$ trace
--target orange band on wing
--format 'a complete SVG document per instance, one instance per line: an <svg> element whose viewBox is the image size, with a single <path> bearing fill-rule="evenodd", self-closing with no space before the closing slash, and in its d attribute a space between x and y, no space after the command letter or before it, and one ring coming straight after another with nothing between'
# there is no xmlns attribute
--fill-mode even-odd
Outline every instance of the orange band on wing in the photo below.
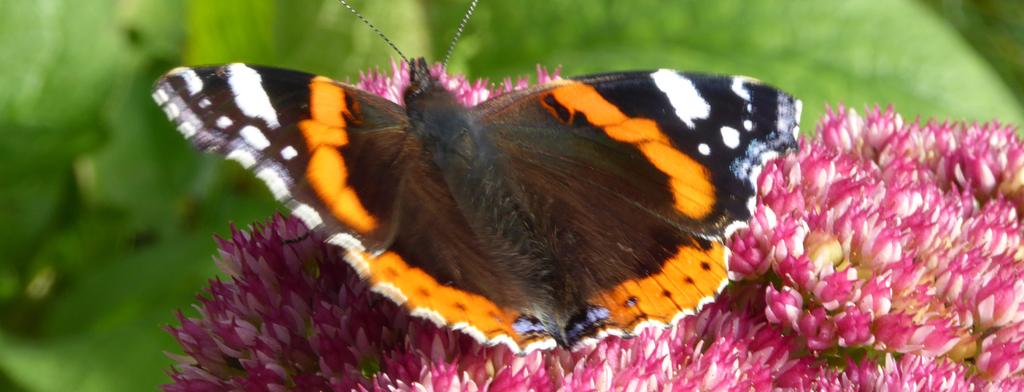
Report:
<svg viewBox="0 0 1024 392"><path fill-rule="evenodd" d="M638 324L646 320L655 320L667 323L682 311L695 310L703 299L713 296L726 279L725 258L723 244L713 241L711 248L707 250L688 245L680 246L674 256L663 264L662 270L647 277L632 279L600 294L596 303L609 309L611 314L611 323L627 330L631 330Z"/></svg>
<svg viewBox="0 0 1024 392"><path fill-rule="evenodd" d="M517 341L521 348L530 340L521 338L513 331L512 326L518 314L500 307L483 296L438 283L434 278L421 269L409 265L396 253L388 251L372 259L367 253L362 256L369 261L369 279L373 284L386 283L398 289L406 301L405 305L410 309L423 308L430 309L440 314L448 325L463 323L473 326L482 332L488 340L504 334Z"/></svg>
<svg viewBox="0 0 1024 392"><path fill-rule="evenodd" d="M591 124L600 128L612 139L636 146L653 165L669 177L675 204L675 209L686 216L696 220L704 219L713 210L715 202L715 190L707 168L671 146L671 142L653 120L642 118L629 118L614 105L606 100L591 86L581 83L569 83L551 90L550 95L569 112L570 119L577 113L583 113Z"/></svg>
<svg viewBox="0 0 1024 392"><path fill-rule="evenodd" d="M301 120L298 125L306 143L310 156L306 171L306 178L319 198L338 220L359 233L368 233L377 227L377 220L360 201L355 191L348 183L348 170L340 149L350 143L346 127L345 116L350 114L345 105L345 91L327 78L317 77L309 83L311 120Z"/></svg>
<svg viewBox="0 0 1024 392"><path fill-rule="evenodd" d="M344 128L334 127L312 120L303 120L298 123L310 153L321 147L331 147L336 148L344 146L348 144L348 135Z"/></svg>
<svg viewBox="0 0 1024 392"><path fill-rule="evenodd" d="M662 143L643 143L638 146L651 163L661 171L669 175L675 202L675 209L694 219L701 219L710 213L715 203L715 190L708 176L706 167L669 145Z"/></svg>
<svg viewBox="0 0 1024 392"><path fill-rule="evenodd" d="M330 127L345 128L344 114L349 114L347 106L346 108L344 90L328 78L318 76L313 78L309 85L310 93L310 111L312 119Z"/></svg>

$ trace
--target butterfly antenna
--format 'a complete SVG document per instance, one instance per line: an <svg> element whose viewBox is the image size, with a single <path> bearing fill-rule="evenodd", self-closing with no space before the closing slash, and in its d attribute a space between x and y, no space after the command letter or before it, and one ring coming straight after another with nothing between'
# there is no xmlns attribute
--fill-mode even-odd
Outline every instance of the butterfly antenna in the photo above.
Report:
<svg viewBox="0 0 1024 392"><path fill-rule="evenodd" d="M409 63L408 59L389 38L366 18L349 4L347 0L340 0L338 1L381 38L400 56L405 63Z"/></svg>
<svg viewBox="0 0 1024 392"><path fill-rule="evenodd" d="M472 0L466 13L462 19L450 44L448 48L442 64L446 68L454 49L471 17L475 10L479 0Z"/></svg>

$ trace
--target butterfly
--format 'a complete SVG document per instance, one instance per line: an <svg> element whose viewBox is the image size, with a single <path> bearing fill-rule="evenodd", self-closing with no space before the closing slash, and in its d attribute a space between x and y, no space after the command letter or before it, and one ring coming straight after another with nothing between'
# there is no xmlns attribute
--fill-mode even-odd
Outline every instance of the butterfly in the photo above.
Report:
<svg viewBox="0 0 1024 392"><path fill-rule="evenodd" d="M503 94L471 107L465 106L433 76L422 57L409 63L409 82L400 105L349 84L297 71L237 64L171 70L156 83L152 95L178 129L196 148L226 156L252 171L292 213L345 252L348 263L378 292L408 308L412 314L466 333L486 344L506 344L518 352L558 346L574 347L610 334L631 336L645 325L672 323L712 300L728 281L725 239L751 217L757 194L757 177L765 161L795 149L801 102L782 91L749 78L661 70L611 73L562 79Z"/></svg>

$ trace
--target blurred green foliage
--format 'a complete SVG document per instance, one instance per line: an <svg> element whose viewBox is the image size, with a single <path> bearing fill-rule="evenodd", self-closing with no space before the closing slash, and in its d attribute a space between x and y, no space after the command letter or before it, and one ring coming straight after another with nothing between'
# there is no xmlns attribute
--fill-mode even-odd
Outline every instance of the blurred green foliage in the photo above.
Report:
<svg viewBox="0 0 1024 392"><path fill-rule="evenodd" d="M1019 102L1024 102L1024 43L1024 2L999 0L927 0L923 2L929 5L957 29L977 51L982 57L986 59L1001 77Z"/></svg>
<svg viewBox="0 0 1024 392"><path fill-rule="evenodd" d="M149 87L160 74L177 65L242 61L300 69L346 80L373 66L386 66L392 52L334 0L159 0L29 1L9 0L0 5L0 228L0 390L57 391L149 390L169 379L163 374L171 363L162 351L180 352L161 327L174 322L175 309L187 310L206 281L215 276L212 235L227 233L231 221L246 226L281 210L259 183L238 167L192 151L149 99ZM804 130L811 130L825 103L894 104L904 115L976 120L998 119L1021 123L1023 19L991 10L1022 9L1012 1L966 3L936 0L761 1L610 1L531 0L512 2L485 1L479 8L451 62L455 71L494 80L530 74L536 64L563 67L563 75L659 67L749 75L780 86L805 100ZM408 53L437 59L444 51L467 0L356 1L357 6Z"/></svg>

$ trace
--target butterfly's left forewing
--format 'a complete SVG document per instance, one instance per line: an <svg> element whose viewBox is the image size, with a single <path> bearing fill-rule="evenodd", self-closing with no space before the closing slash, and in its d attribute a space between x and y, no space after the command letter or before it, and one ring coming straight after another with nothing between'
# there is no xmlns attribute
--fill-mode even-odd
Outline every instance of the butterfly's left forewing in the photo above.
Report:
<svg viewBox="0 0 1024 392"><path fill-rule="evenodd" d="M406 137L404 130L407 126L402 108L384 99L326 78L300 72L239 64L214 67L179 68L162 77L154 87L153 97L186 138L199 149L218 153L237 161L266 183L276 198L285 204L311 228L321 229L340 244L375 252L385 249L392 240L395 229L391 217L403 171L384 163L399 160Z"/></svg>

